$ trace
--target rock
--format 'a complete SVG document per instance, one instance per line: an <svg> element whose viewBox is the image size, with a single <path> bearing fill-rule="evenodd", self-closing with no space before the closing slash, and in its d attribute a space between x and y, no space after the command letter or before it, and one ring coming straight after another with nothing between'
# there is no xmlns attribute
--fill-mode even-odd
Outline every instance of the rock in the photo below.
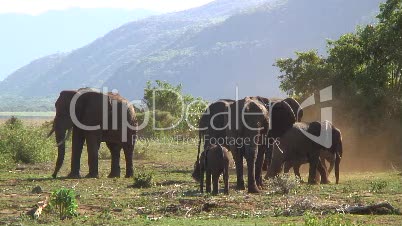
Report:
<svg viewBox="0 0 402 226"><path fill-rule="evenodd" d="M40 186L38 186L34 188L33 187L32 192L34 194L40 194L44 191L43 190Z"/></svg>

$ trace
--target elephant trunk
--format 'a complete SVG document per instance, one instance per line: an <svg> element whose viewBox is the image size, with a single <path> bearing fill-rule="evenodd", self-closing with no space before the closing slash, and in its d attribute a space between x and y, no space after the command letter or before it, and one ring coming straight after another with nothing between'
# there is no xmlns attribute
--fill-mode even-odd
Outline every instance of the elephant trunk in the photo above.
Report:
<svg viewBox="0 0 402 226"><path fill-rule="evenodd" d="M65 156L65 142L68 138L71 133L72 128L71 130L71 128L67 130L69 131L68 132L66 136L66 130L68 129L57 129L55 130L57 146L58 150L58 154L55 168L54 172L52 175L53 178L57 178L56 177L59 171L63 164Z"/></svg>
<svg viewBox="0 0 402 226"><path fill-rule="evenodd" d="M276 177L281 171L283 166L284 160L284 154L277 143L276 142L273 146L271 163L269 165L266 176L266 179Z"/></svg>
<svg viewBox="0 0 402 226"><path fill-rule="evenodd" d="M194 164L194 170L192 175L193 179L197 182L200 182L201 174L200 157L200 148L202 140L202 134L204 134L200 131L199 130L199 134L198 149L197 159L196 162Z"/></svg>

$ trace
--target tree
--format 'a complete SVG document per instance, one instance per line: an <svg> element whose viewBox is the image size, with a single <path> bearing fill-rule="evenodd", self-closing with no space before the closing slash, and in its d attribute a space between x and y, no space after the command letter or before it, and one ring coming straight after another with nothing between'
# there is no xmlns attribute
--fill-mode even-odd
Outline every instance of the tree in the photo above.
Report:
<svg viewBox="0 0 402 226"><path fill-rule="evenodd" d="M289 94L297 97L304 98L330 85L333 85L334 96L342 102L350 103L357 113L377 122L384 121L384 119L398 119L402 121L402 4L400 0L389 0L380 6L380 12L378 16L379 23L375 25L368 25L364 27L359 27L356 32L343 35L337 40L328 42L328 58L318 56L317 51L297 52L295 59L277 59L276 65L280 70L281 88Z"/></svg>

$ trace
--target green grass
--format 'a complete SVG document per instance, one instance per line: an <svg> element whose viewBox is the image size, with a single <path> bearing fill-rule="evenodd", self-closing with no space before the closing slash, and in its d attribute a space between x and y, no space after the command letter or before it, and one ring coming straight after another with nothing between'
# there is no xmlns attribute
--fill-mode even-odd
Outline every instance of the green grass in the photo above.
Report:
<svg viewBox="0 0 402 226"><path fill-rule="evenodd" d="M302 184L285 195L278 193L272 193L272 189L268 188L258 195L250 195L243 191L235 191L236 176L233 168L230 174L230 195L226 196L222 194L215 196L198 193L198 184L191 179L192 166L196 158L196 145L192 143L184 144L165 144L155 141L139 141L136 147L138 154L134 161L135 167L135 173L152 172L154 184L151 188L133 188L133 178L107 179L110 168L110 160L100 160L100 178L71 180L59 178L55 180L50 177L54 167L53 163L20 166L9 171L0 171L0 224L18 224L29 225L36 224L69 225L183 225L275 225L280 224L303 225L306 218L302 210L300 215L287 217L283 215L286 209L297 204L298 200L310 200L311 208L306 208L318 222L330 222L333 218L339 220L335 214L321 215L326 206L335 206L343 204L367 204L387 201L397 208L402 208L402 178L397 172L355 173L341 173L341 184L313 186ZM37 221L23 215L38 202L43 200L54 191L63 188L74 188L77 195L78 209L78 217L61 221L56 213L44 212ZM351 215L346 215L340 219L363 225L399 225L402 219L400 215L371 215L367 216ZM59 175L64 176L68 174L71 153L68 148L65 163ZM88 171L86 150L81 161L81 174L85 176ZM35 186L41 186L44 192L38 195L30 192ZM124 156L122 152L121 167L124 176Z"/></svg>

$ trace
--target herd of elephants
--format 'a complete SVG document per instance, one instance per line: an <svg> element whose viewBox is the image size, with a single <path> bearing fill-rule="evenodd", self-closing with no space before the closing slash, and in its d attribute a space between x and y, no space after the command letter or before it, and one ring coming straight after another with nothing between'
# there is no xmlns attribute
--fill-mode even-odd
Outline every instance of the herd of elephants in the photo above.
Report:
<svg viewBox="0 0 402 226"><path fill-rule="evenodd" d="M246 189L243 177L243 157L247 164L247 188L249 193L259 193L263 187L262 171L267 170L266 178L272 178L278 175L284 168L285 174L293 167L296 176L300 177L299 169L301 164L309 163L308 184L329 183L328 175L334 166L336 182L339 183L339 166L342 155L342 138L340 130L328 122L302 122L303 112L298 102L292 98L280 99L272 99L261 97L247 97L237 101L225 99L217 101L209 105L199 121L199 134L198 153L192 176L200 185L201 192L203 192L204 174L206 174L206 191L211 193L211 178L213 187L212 192L218 193L219 176L223 173L224 189L225 194L229 192L228 180L230 158L228 152L232 153L237 175L237 189L242 190ZM56 114L49 137L54 133L58 147L58 155L55 169L52 177L56 177L63 163L65 154L65 142L72 132L72 147L71 170L67 178L80 178L80 161L84 143L87 144L89 173L86 177L91 178L98 178L98 153L101 142L105 142L111 153L111 171L108 178L120 177L120 150L124 150L126 165L126 172L125 177L133 177L133 155L138 125L133 105L126 99L118 94L112 93L104 93L85 88L77 90L70 90L61 92L55 104ZM317 137L323 137L331 140L328 146L314 140L305 134ZM327 170L326 160L331 164Z"/></svg>

